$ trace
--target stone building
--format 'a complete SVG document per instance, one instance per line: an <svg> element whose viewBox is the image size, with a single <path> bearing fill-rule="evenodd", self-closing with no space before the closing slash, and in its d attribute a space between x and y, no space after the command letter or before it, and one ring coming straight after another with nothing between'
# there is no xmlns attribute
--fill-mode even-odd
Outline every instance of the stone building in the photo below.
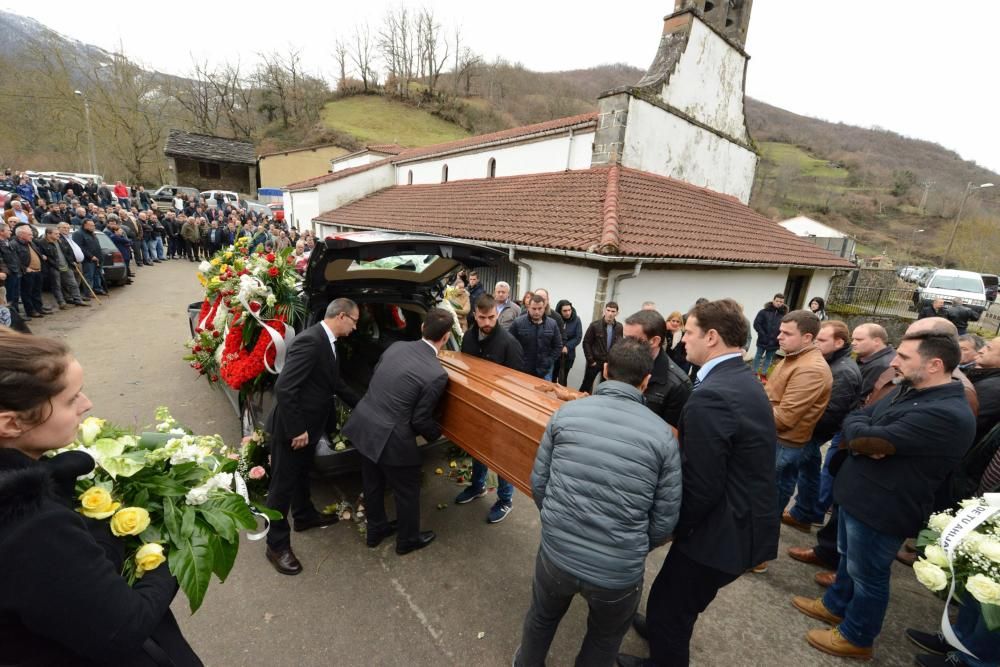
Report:
<svg viewBox="0 0 1000 667"><path fill-rule="evenodd" d="M585 322L598 318L606 301L616 300L626 316L651 299L662 313L688 310L698 297L737 299L751 316L778 291L798 295L792 306L801 307L811 296L825 296L834 273L854 267L850 262L792 233L748 207L757 159L744 117L744 82L748 56L743 50L751 5L750 0L723 2L676 0L675 12L665 18L659 47L647 73L636 85L608 91L598 98L598 111L402 152L287 186L284 198L286 217L325 236L344 231L372 229L431 233L476 241L508 252L507 263L483 275L488 287L499 277L511 283L517 296L529 289L547 287L553 299L570 299ZM580 381L581 363L570 374L570 384Z"/></svg>
<svg viewBox="0 0 1000 667"><path fill-rule="evenodd" d="M229 190L245 194L255 195L258 187L257 160L252 142L194 133L171 129L163 151L168 160L168 168L174 173L175 185L193 187L202 190Z"/></svg>

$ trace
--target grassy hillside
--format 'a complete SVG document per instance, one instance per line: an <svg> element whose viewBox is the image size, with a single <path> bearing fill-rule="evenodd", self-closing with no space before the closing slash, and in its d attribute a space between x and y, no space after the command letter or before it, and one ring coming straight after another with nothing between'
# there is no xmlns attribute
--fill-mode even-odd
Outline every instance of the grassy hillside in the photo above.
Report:
<svg viewBox="0 0 1000 667"><path fill-rule="evenodd" d="M457 125L415 107L384 97L369 95L359 95L340 99L327 103L322 112L321 119L325 126L352 135L362 144L375 143L396 143L409 147L420 146L449 141L466 137L469 133Z"/></svg>

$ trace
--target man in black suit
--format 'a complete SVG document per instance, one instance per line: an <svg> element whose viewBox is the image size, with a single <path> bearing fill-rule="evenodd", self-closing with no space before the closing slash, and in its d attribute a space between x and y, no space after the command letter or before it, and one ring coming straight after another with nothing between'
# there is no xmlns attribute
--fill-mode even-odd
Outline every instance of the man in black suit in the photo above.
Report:
<svg viewBox="0 0 1000 667"><path fill-rule="evenodd" d="M340 378L339 365L334 344L336 339L354 332L359 316L359 309L351 299L340 298L333 301L327 308L324 320L297 335L289 347L284 365L275 386L275 406L267 418L266 429L270 434L271 478L267 498L267 506L282 513L285 518L271 523L267 538L266 556L279 573L293 575L302 572L302 565L291 550L288 514L290 509L298 532L335 523L339 517L319 513L310 499L309 476L318 440L328 432L328 422L333 410L333 396L337 396L353 408L358 402L357 394Z"/></svg>
<svg viewBox="0 0 1000 667"><path fill-rule="evenodd" d="M395 551L400 555L425 547L437 536L431 531L419 531L420 511L419 506L421 457L415 437L421 434L429 443L440 437L441 429L433 415L446 387L448 377L436 356L448 341L454 320L452 313L435 307L428 313L423 325L422 340L396 342L386 350L379 361L366 393L353 412L342 432L362 455L363 487L368 509L367 546L374 548L397 530L396 522L388 522L384 505L386 484L393 490L399 524Z"/></svg>
<svg viewBox="0 0 1000 667"><path fill-rule="evenodd" d="M690 362L700 366L691 396L686 403L678 426L683 458L683 496L673 543L647 598L647 617L636 615L634 625L638 633L650 640L651 659L620 655L618 664L627 667L635 665L688 665L690 640L696 620L720 590L753 566L776 557L780 527L774 466L776 436L772 408L762 387L743 359L743 350L749 326L738 303L728 298L697 305L688 316L684 338Z"/></svg>

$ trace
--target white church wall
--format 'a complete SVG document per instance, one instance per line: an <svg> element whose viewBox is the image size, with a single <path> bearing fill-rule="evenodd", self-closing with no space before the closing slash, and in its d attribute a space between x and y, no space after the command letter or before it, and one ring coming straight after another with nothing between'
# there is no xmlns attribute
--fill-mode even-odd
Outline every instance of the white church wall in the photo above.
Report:
<svg viewBox="0 0 1000 667"><path fill-rule="evenodd" d="M383 159L387 156L371 153L367 151L351 157L344 158L338 161L331 160L331 167L333 172L339 172L351 168L366 165Z"/></svg>
<svg viewBox="0 0 1000 667"><path fill-rule="evenodd" d="M749 202L757 160L756 154L713 133L638 98L630 98L622 162L623 166L671 177L735 197L745 204Z"/></svg>
<svg viewBox="0 0 1000 667"><path fill-rule="evenodd" d="M284 209L292 225L300 230L313 229L312 219L320 214L318 194L316 190L294 192L284 191L283 196Z"/></svg>
<svg viewBox="0 0 1000 667"><path fill-rule="evenodd" d="M326 183L317 186L319 211L316 213L329 211L352 202L376 191L393 185L394 168L390 163L381 166Z"/></svg>

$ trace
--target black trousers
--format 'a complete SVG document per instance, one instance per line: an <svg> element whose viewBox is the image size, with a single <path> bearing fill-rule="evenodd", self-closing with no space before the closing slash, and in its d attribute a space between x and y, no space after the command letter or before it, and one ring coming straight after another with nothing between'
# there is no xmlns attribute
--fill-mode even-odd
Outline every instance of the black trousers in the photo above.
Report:
<svg viewBox="0 0 1000 667"><path fill-rule="evenodd" d="M579 390L581 391L592 392L595 379L602 375L604 363L603 361L599 361L593 366L587 365L586 368L584 377Z"/></svg>
<svg viewBox="0 0 1000 667"><path fill-rule="evenodd" d="M823 562L824 566L831 570L837 570L839 565L840 555L837 549L838 527L839 506L834 503L830 517L826 524L817 532L817 543L814 548L815 555Z"/></svg>
<svg viewBox="0 0 1000 667"><path fill-rule="evenodd" d="M697 618L708 606L716 596L719 589L736 580L739 575L733 575L703 565L681 553L679 549L671 547L660 571L653 583L647 601L647 622L650 640L651 659L657 667L688 667L690 654L690 641Z"/></svg>
<svg viewBox="0 0 1000 667"><path fill-rule="evenodd" d="M363 489L366 503L368 530L377 531L386 530L388 522L385 506L385 494L387 486L392 490L395 502L398 525L397 530L397 544L403 544L417 539L420 531L420 465L408 466L393 466L373 462L362 455Z"/></svg>
<svg viewBox="0 0 1000 667"><path fill-rule="evenodd" d="M273 550L282 550L290 547L290 526L288 520L289 512L296 521L316 517L318 512L311 500L309 476L316 450L316 443L311 443L300 449L293 449L288 438L277 439L273 438L270 444L271 458L271 478L266 501L267 506L283 514L283 519L271 522L266 544Z"/></svg>
<svg viewBox="0 0 1000 667"><path fill-rule="evenodd" d="M30 316L41 312L43 307L42 294L43 275L41 271L29 272L25 271L21 276L20 289L20 297L26 313Z"/></svg>

